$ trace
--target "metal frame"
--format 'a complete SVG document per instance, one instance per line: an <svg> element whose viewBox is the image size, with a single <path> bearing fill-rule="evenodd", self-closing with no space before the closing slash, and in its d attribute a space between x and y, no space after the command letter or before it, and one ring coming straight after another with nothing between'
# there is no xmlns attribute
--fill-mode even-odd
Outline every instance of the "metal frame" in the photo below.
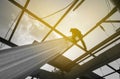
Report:
<svg viewBox="0 0 120 79"><path fill-rule="evenodd" d="M15 47L19 45L13 44L15 43L10 42L7 40L1 37L0 38L0 42L1 42L11 47Z"/></svg>
<svg viewBox="0 0 120 79"><path fill-rule="evenodd" d="M20 15L14 28L9 38L9 40L10 42L16 30L21 19L24 13L24 8L25 10L28 5L30 1L31 0L27 0L26 4L25 5L22 10Z"/></svg>
<svg viewBox="0 0 120 79"><path fill-rule="evenodd" d="M106 21L104 22L106 23L120 23L120 20L108 20Z"/></svg>
<svg viewBox="0 0 120 79"><path fill-rule="evenodd" d="M18 3L14 0L9 0L9 1L18 7L22 10L20 15L14 28L9 39L9 41L5 40L6 39L0 38L1 39L3 39L0 41L12 47L17 46L17 45L10 42L14 34L21 19L25 11L27 13L42 23L47 27L51 29L42 40L43 41L47 38L52 31L54 31L63 37L72 42L69 38L62 33L56 29L56 28L71 10L73 9L73 11L81 5L85 0L81 0L81 2L78 1L80 0L74 0L73 3L62 16L56 23L54 26L52 26L46 22L36 15L27 9L26 9L30 1L31 0L27 0L25 6L23 6ZM75 45L81 49L86 52L86 53L74 60L73 63L75 63L79 61L79 62L83 62L78 60L80 60L86 56L88 55L96 57L93 55L95 54L91 54L91 53L102 46L109 41L110 41L116 37L118 36L119 36L118 31L117 34L115 33L117 35L113 35L116 36L113 38L111 38L107 39L100 43L96 46L90 50L86 51L83 47L78 44L74 43L67 49L63 52L63 53L70 49L71 47ZM97 23L96 24L96 25L92 27L89 31L84 34L83 37L84 37L86 36L98 27L101 26L102 23L120 23L120 20L106 20L111 16L117 11L117 7L114 7L108 14ZM77 2L78 4L76 7Z"/></svg>
<svg viewBox="0 0 120 79"><path fill-rule="evenodd" d="M78 65L74 66L74 68L72 68L72 69L67 75L67 77L71 77L69 78L73 79L78 76L83 76L81 75L88 74L89 75L92 71L98 68L111 62L119 58L120 58L120 53L119 55L120 51L119 49L120 47L120 43L118 44L112 48L108 50L101 54L97 57L84 64L80 66ZM111 68L116 72L114 72L112 73L118 72L116 73L120 73L119 70L114 69L114 68L109 65L106 65ZM98 77L99 78L92 78L95 79L102 79ZM110 74L112 74L111 72ZM108 76L107 74L106 76ZM103 77L105 77L104 75ZM71 78L72 77L74 78Z"/></svg>

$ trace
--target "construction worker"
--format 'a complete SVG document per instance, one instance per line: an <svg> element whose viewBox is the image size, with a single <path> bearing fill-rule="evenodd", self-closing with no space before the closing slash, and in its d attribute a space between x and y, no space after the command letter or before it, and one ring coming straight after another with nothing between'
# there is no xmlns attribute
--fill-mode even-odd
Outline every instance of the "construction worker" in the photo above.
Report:
<svg viewBox="0 0 120 79"><path fill-rule="evenodd" d="M80 40L85 50L87 49L85 43L83 39L83 35L81 34L81 30L80 32L77 28L72 28L71 27L70 32L72 32L72 40L75 44L78 40Z"/></svg>

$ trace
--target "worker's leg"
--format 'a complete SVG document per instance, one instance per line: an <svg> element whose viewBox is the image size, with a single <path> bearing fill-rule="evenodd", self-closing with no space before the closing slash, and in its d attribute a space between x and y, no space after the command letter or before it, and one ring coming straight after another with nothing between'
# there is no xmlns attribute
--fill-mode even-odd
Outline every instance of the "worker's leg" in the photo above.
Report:
<svg viewBox="0 0 120 79"><path fill-rule="evenodd" d="M77 39L76 41L75 37L72 38L73 43L77 43Z"/></svg>
<svg viewBox="0 0 120 79"><path fill-rule="evenodd" d="M72 34L72 41L73 43L77 43L76 36L77 35Z"/></svg>

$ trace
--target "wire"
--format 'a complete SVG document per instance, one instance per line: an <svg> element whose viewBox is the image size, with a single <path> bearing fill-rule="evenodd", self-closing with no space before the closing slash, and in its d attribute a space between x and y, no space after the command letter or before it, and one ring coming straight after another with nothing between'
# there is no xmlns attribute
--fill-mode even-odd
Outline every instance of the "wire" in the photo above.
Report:
<svg viewBox="0 0 120 79"><path fill-rule="evenodd" d="M11 25L10 26L10 27L4 37L4 39L6 39L8 35L8 34L12 28L15 22L18 18L18 16L21 14L19 13L13 21ZM4 44L2 42L0 48L4 47Z"/></svg>
<svg viewBox="0 0 120 79"><path fill-rule="evenodd" d="M44 19L54 15L64 10L70 6L73 2L73 1L65 7L55 12L48 15L44 17L41 18Z"/></svg>
<svg viewBox="0 0 120 79"><path fill-rule="evenodd" d="M8 31L5 36L5 38L6 38L9 32L12 28L12 27L17 19L19 18L17 17L21 14L19 13L13 22L8 30Z"/></svg>
<svg viewBox="0 0 120 79"><path fill-rule="evenodd" d="M42 19L44 19L54 15L64 10L70 6L74 1L72 1L72 2L63 8L50 14L41 18ZM35 18L33 18L30 16L33 20Z"/></svg>

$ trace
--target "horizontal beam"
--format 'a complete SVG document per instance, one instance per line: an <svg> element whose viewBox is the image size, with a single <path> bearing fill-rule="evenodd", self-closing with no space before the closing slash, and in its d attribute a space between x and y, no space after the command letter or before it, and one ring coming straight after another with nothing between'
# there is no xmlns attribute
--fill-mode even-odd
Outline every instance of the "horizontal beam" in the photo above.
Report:
<svg viewBox="0 0 120 79"><path fill-rule="evenodd" d="M76 62L78 62L83 58L90 54L102 46L116 37L120 35L120 31L117 32L103 41L97 45L93 48L91 49L86 53L85 53L76 59L71 63L70 63L65 67L69 69L70 68L74 66L75 64L76 66Z"/></svg>
<svg viewBox="0 0 120 79"><path fill-rule="evenodd" d="M117 45L102 53L102 54L95 58L84 64L80 66L81 65L77 65L74 67L72 69L67 75L66 73L66 77L69 77L70 79L75 78L78 76L89 73L90 72L91 72L96 69L111 62L119 58L120 58L120 52L119 47L120 49L120 43L118 44Z"/></svg>
<svg viewBox="0 0 120 79"><path fill-rule="evenodd" d="M91 56L92 55L93 55L102 50L108 46L119 40L120 40L120 37L118 37L118 38L110 42L110 43L103 46L93 53L90 53L92 54L82 59L78 62L76 63L79 63L85 60Z"/></svg>
<svg viewBox="0 0 120 79"><path fill-rule="evenodd" d="M97 45L86 53L74 60L75 61L77 62L78 61L89 54L90 54L94 51L102 46L116 37L119 36L120 32L120 31L118 32L117 32L111 36L109 37L108 38Z"/></svg>
<svg viewBox="0 0 120 79"><path fill-rule="evenodd" d="M106 20L108 21L103 21L106 23L120 23L120 20Z"/></svg>
<svg viewBox="0 0 120 79"><path fill-rule="evenodd" d="M15 44L1 37L0 38L0 42L1 42L11 47L14 47L19 46Z"/></svg>

